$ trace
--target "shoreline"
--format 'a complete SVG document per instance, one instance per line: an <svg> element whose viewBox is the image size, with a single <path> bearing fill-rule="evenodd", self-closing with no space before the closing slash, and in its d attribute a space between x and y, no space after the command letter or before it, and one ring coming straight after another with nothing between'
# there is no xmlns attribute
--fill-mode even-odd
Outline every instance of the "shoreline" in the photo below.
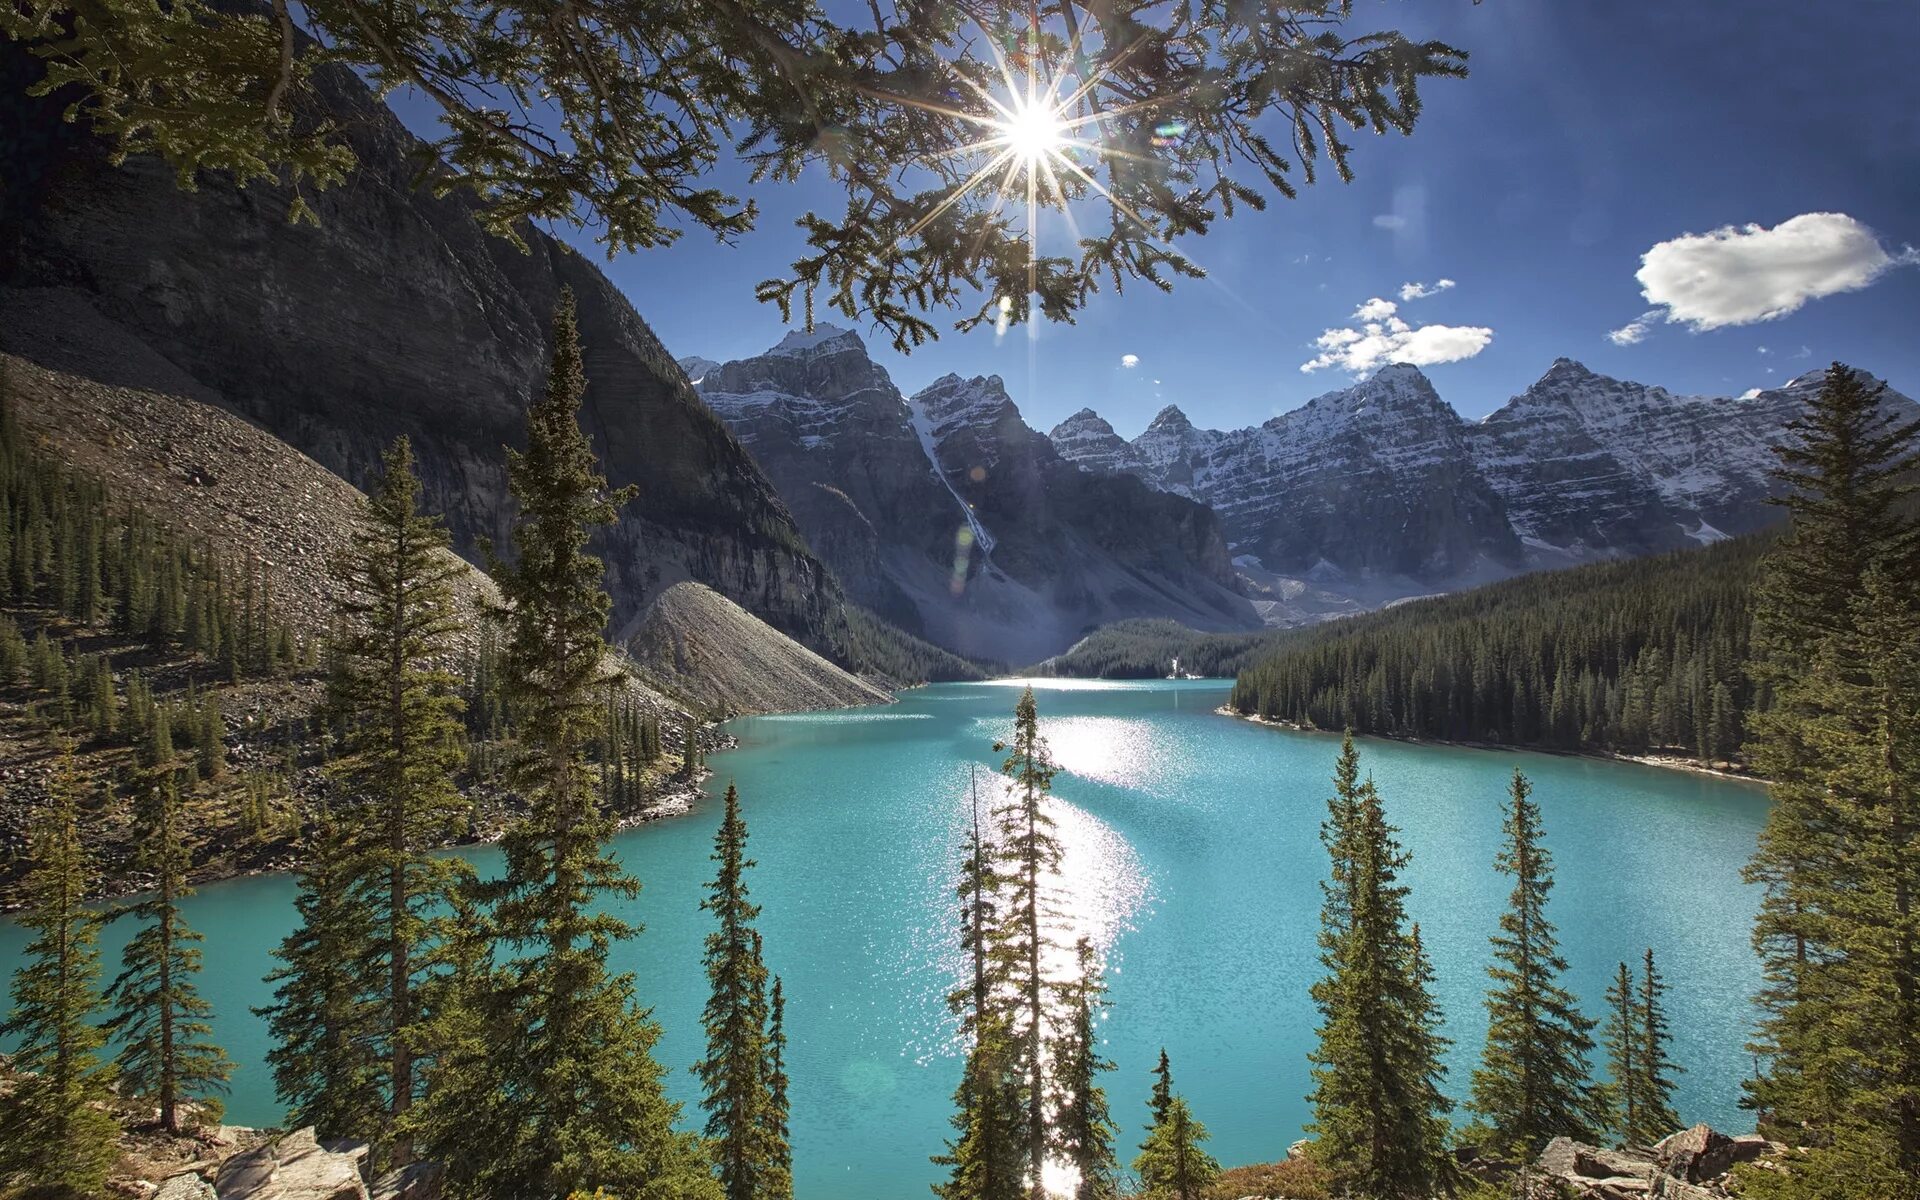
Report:
<svg viewBox="0 0 1920 1200"><path fill-rule="evenodd" d="M1768 780L1754 774L1703 765L1693 760L1661 755L1632 755L1609 751L1581 750L1487 742L1463 741L1377 733L1368 733L1360 736L1414 745L1425 745L1491 751L1512 751L1589 759L1597 761L1634 764L1713 777L1734 782L1765 786ZM1221 705L1213 711L1217 715L1278 731L1331 735L1335 732L1294 722L1241 713L1230 705Z"/></svg>

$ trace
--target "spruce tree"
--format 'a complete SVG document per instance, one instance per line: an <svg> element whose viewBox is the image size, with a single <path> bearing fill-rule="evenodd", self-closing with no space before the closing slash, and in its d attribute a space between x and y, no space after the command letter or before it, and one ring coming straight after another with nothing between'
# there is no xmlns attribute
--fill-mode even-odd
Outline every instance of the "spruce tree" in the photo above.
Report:
<svg viewBox="0 0 1920 1200"><path fill-rule="evenodd" d="M1445 1040L1438 1034L1439 1016L1430 994L1431 972L1415 932L1408 931L1405 909L1406 888L1396 881L1411 857L1399 847L1371 780L1360 781L1357 752L1350 734L1344 741L1322 837L1333 863L1325 886L1320 943L1327 974L1310 989L1323 1020L1313 1056L1315 1154L1342 1190L1382 1200L1426 1200L1446 1176L1449 1101L1440 1090Z"/></svg>
<svg viewBox="0 0 1920 1200"><path fill-rule="evenodd" d="M612 973L607 963L613 944L639 932L603 905L634 898L640 887L605 850L612 823L601 810L588 754L601 735L609 667L603 634L610 612L602 562L587 551L594 530L612 523L628 492L609 489L578 419L585 382L571 294L564 292L554 322L554 349L546 394L530 408L527 448L508 455L508 486L520 509L513 530L514 560L491 564L504 601L503 684L514 708L521 752L509 775L529 810L503 837L504 877L486 887L489 923L500 951L477 997L489 1055L460 1065L492 1077L454 1079L454 1095L493 1097L484 1110L461 1113L482 1123L478 1129L428 1117L435 1141L422 1152L444 1163L457 1189L491 1200L604 1188L617 1194L718 1196L698 1138L674 1130L680 1107L667 1099L653 1051L660 1029L636 1002L632 976ZM470 1036L470 1018L456 1012L448 1026Z"/></svg>
<svg viewBox="0 0 1920 1200"><path fill-rule="evenodd" d="M785 996L781 977L773 976L768 1018L766 1075L768 1104L764 1120L766 1135L772 1146L772 1161L764 1194L771 1200L793 1200L789 1089L790 1081L786 1067L787 1037L785 1030Z"/></svg>
<svg viewBox="0 0 1920 1200"><path fill-rule="evenodd" d="M1159 1052L1149 1099L1150 1119L1148 1125L1149 1130L1165 1120L1172 1097L1172 1086L1169 1057L1163 1046Z"/></svg>
<svg viewBox="0 0 1920 1200"><path fill-rule="evenodd" d="M1544 913L1552 882L1552 857L1541 841L1541 820L1526 777L1515 769L1503 826L1507 840L1496 859L1496 869L1515 880L1508 911L1500 917L1500 932L1492 937L1495 960L1488 973L1494 984L1486 999L1490 1025L1481 1064L1472 1077L1469 1108L1489 1129L1489 1148L1530 1159L1554 1136L1590 1141L1606 1118L1591 1083L1589 1063L1594 1023L1579 1012L1575 999L1558 981L1568 966L1558 952L1554 927Z"/></svg>
<svg viewBox="0 0 1920 1200"><path fill-rule="evenodd" d="M387 1096L377 1034L382 1027L383 1009L371 960L380 937L372 911L357 890L367 874L362 843L323 806L302 833L295 906L301 920L273 952L279 964L266 978L275 987L273 1004L255 1011L267 1020L273 1043L267 1054L279 1098L288 1106L289 1125L313 1125L321 1137L372 1141L384 1130Z"/></svg>
<svg viewBox="0 0 1920 1200"><path fill-rule="evenodd" d="M1653 951L1649 946L1644 955L1637 1012L1639 1025L1640 1049L1637 1062L1640 1078L1638 1105L1639 1126L1628 1132L1628 1140L1637 1144L1650 1145L1683 1127L1681 1118L1672 1105L1673 1075L1683 1070L1671 1060L1671 1035L1663 1002L1665 984L1655 967Z"/></svg>
<svg viewBox="0 0 1920 1200"><path fill-rule="evenodd" d="M384 1003L377 1039L384 1051L386 1106L391 1122L400 1122L418 1093L412 1046L420 1014L416 994L429 908L443 899L462 873L463 860L428 853L462 824L465 804L452 779L462 760L457 678L441 664L453 654L459 626L451 582L462 569L438 518L419 513L420 486L413 470L410 444L403 436L384 453L382 474L360 506L347 550L332 564L336 637L326 716L345 731L341 752L329 767L354 796L353 833L365 843L355 862L367 872L360 894L377 938L362 954ZM375 1139L396 1166L410 1161L412 1147L389 1131Z"/></svg>
<svg viewBox="0 0 1920 1200"><path fill-rule="evenodd" d="M1912 908L1920 877L1913 833L1920 822L1913 714L1920 703L1913 667L1919 635L1911 582L1920 572L1920 529L1905 506L1920 428L1884 402L1883 389L1836 363L1777 453L1790 519L1787 532L1767 558L1755 621L1756 674L1773 695L1773 707L1755 724L1754 762L1769 780L1774 804L1748 875L1766 887L1753 938L1763 960L1762 1020L1753 1047L1762 1065L1747 1094L1769 1128L1797 1143L1827 1148L1848 1141L1857 1168L1920 1181L1920 994L1920 932Z"/></svg>
<svg viewBox="0 0 1920 1200"><path fill-rule="evenodd" d="M989 953L997 982L1009 991L1006 1031L1021 1081L1027 1187L1034 1200L1045 1200L1042 1172L1051 1144L1046 1082L1045 1045L1049 988L1043 968L1051 906L1050 883L1060 869L1061 849L1045 804L1057 768L1039 728L1036 701L1029 686L1017 702L1012 741L994 747L1007 753L1001 769L1008 780L1007 795L997 814L998 834L995 876L1001 896Z"/></svg>
<svg viewBox="0 0 1920 1200"><path fill-rule="evenodd" d="M1001 986L1002 966L993 959L992 944L997 926L995 896L998 885L992 853L984 838L976 783L970 778L971 817L957 894L960 901L960 937L970 977L948 995L948 1006L959 1019L961 1035L968 1045L952 1123L958 1136L934 1162L949 1168L949 1178L933 1188L945 1200L1021 1200L1026 1191L1027 1165L1024 1114L1020 1104L1020 1080L1007 1024L1006 1001Z"/></svg>
<svg viewBox="0 0 1920 1200"><path fill-rule="evenodd" d="M1641 1059L1643 1035L1634 979L1626 963L1621 962L1606 994L1607 1014L1604 1036L1611 1079L1606 1090L1611 1112L1611 1126L1625 1145L1639 1144L1639 1133L1643 1129L1642 1070Z"/></svg>
<svg viewBox="0 0 1920 1200"><path fill-rule="evenodd" d="M143 857L157 884L148 898L118 910L114 919L131 918L143 925L124 947L121 970L106 994L115 1011L106 1027L120 1043L117 1061L122 1092L154 1102L162 1129L173 1135L183 1131L182 1106L195 1104L200 1122L216 1122L222 1109L214 1093L225 1093L233 1065L211 1037L211 1006L199 996L194 980L201 968L200 935L187 926L180 905L193 891L186 878L191 861L177 779L164 775L147 791L140 816Z"/></svg>
<svg viewBox="0 0 1920 1200"><path fill-rule="evenodd" d="M1204 1126L1194 1119L1186 1100L1172 1090L1170 1072L1155 1072L1169 1084L1165 1107L1158 1112L1133 1167L1141 1182L1141 1196L1147 1200L1201 1200L1219 1174L1219 1164L1201 1148L1210 1136Z"/></svg>
<svg viewBox="0 0 1920 1200"><path fill-rule="evenodd" d="M706 936L704 961L710 990L703 1017L708 1053L694 1068L702 1086L708 1143L726 1200L762 1200L771 1191L771 1179L780 1155L768 1129L773 1101L767 1073L769 1048L767 1044L766 971L753 925L760 909L749 901L745 874L755 863L746 857L747 827L740 814L737 790L729 785L711 859L719 866L700 908L713 914L719 927Z"/></svg>
<svg viewBox="0 0 1920 1200"><path fill-rule="evenodd" d="M78 785L70 747L63 749L49 783L47 804L36 818L31 846L33 865L22 886L25 905L15 920L33 934L11 979L11 1007L0 1034L16 1042L12 1063L19 1076L13 1092L0 1100L0 1193L87 1197L101 1192L117 1156L117 1124L103 1103L111 1097L112 1067L101 1058L107 1035L94 1019L103 1005L99 992L98 915L83 906L93 876L77 822Z"/></svg>
<svg viewBox="0 0 1920 1200"><path fill-rule="evenodd" d="M1100 1056L1097 1022L1107 1005L1100 965L1089 939L1081 938L1076 945L1076 977L1063 988L1068 1026L1054 1047L1054 1071L1060 1103L1055 1122L1059 1154L1075 1175L1074 1200L1101 1200L1116 1195L1113 1137L1115 1132L1104 1090L1097 1081L1102 1073L1112 1070L1113 1064Z"/></svg>

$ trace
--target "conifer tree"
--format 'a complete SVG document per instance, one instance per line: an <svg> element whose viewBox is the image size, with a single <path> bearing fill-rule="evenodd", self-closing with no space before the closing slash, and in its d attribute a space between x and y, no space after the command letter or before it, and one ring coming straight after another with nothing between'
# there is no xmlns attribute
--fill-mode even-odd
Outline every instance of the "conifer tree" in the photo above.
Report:
<svg viewBox="0 0 1920 1200"><path fill-rule="evenodd" d="M364 954L384 1004L377 1039L384 1048L386 1108L392 1122L400 1123L418 1092L412 1045L420 1015L416 995L428 908L443 899L462 873L462 860L428 854L462 823L465 805L452 780L463 756L458 743L461 705L455 676L441 664L453 653L458 625L451 582L462 568L448 551L449 539L438 518L419 513L420 486L413 470L410 444L403 436L384 453L382 475L360 506L346 551L334 563L335 668L329 677L328 716L345 731L341 753L329 768L356 796L355 833L365 845L354 861L367 872L361 894L377 937ZM409 1162L412 1147L389 1132L378 1139L395 1165Z"/></svg>
<svg viewBox="0 0 1920 1200"><path fill-rule="evenodd" d="M995 747L1008 753L1001 770L1008 779L1007 795L997 814L998 836L995 876L1001 896L989 953L997 983L1010 993L1005 1025L1021 1083L1027 1186L1033 1200L1045 1200L1041 1171L1051 1145L1045 1067L1048 984L1043 968L1047 926L1053 913L1047 882L1058 873L1062 852L1044 803L1057 768L1039 728L1036 702L1030 686L1017 703L1012 741Z"/></svg>
<svg viewBox="0 0 1920 1200"><path fill-rule="evenodd" d="M705 963L710 991L703 1015L708 1053L693 1069L702 1083L708 1143L726 1200L761 1200L768 1194L780 1154L768 1129L773 1101L767 1071L769 1048L767 1043L766 972L753 926L760 909L749 900L745 874L755 863L746 857L747 827L740 814L737 790L729 785L711 859L719 866L700 908L715 915L719 927L705 938Z"/></svg>
<svg viewBox="0 0 1920 1200"><path fill-rule="evenodd" d="M512 563L492 562L505 604L499 615L505 631L503 683L513 704L522 752L509 774L529 810L503 837L504 877L488 885L489 921L500 953L478 997L487 1055L456 1059L450 1070L483 1074L447 1080L452 1096L491 1098L459 1127L430 1113L424 1124L435 1141L422 1152L444 1163L457 1189L492 1200L605 1188L612 1193L709 1197L719 1194L697 1137L673 1130L680 1108L667 1099L653 1051L660 1029L636 1002L632 977L608 969L611 947L638 930L601 906L636 896L639 886L604 849L612 825L600 808L588 752L601 736L608 666L603 632L610 613L602 563L586 550L594 530L611 523L629 493L608 488L577 415L585 383L571 294L564 292L554 322L554 350L546 394L530 408L527 449L508 454L509 489L519 506ZM448 1025L470 1039L469 1017L455 1013Z"/></svg>
<svg viewBox="0 0 1920 1200"><path fill-rule="evenodd" d="M129 917L143 924L123 950L122 968L106 995L116 1011L106 1027L120 1042L117 1064L123 1092L151 1100L157 1107L160 1126L172 1135L182 1132L182 1105L196 1104L201 1121L216 1121L222 1109L214 1093L225 1093L233 1065L219 1046L211 1041L211 1006L199 996L194 980L201 967L200 935L186 925L180 903L194 893L187 881L190 858L177 779L163 777L148 790L140 817L143 856L157 884L150 897L117 911L114 919Z"/></svg>
<svg viewBox="0 0 1920 1200"><path fill-rule="evenodd" d="M379 937L373 910L357 892L367 875L361 842L324 806L303 831L296 906L301 921L273 953L279 964L266 978L275 987L273 1004L255 1011L267 1019L274 1046L267 1053L279 1098L288 1106L290 1125L314 1125L321 1137L371 1141L383 1132L388 1098L377 1036L384 1019L376 975L370 965Z"/></svg>
<svg viewBox="0 0 1920 1200"><path fill-rule="evenodd" d="M1883 389L1836 363L1778 453L1790 519L1787 532L1767 559L1756 619L1757 675L1774 696L1773 708L1755 725L1754 756L1775 801L1748 876L1766 887L1754 934L1767 981L1759 997L1764 1014L1753 1047L1763 1064L1747 1095L1768 1126L1796 1143L1823 1147L1849 1141L1857 1153L1854 1168L1920 1181L1920 995L1920 933L1912 907L1920 876L1914 832L1920 821L1913 712L1920 706L1912 581L1920 571L1920 526L1905 508L1920 429L1883 402ZM1919 1181L1899 1195L1920 1195Z"/></svg>
<svg viewBox="0 0 1920 1200"><path fill-rule="evenodd" d="M1489 1148L1530 1159L1554 1136L1590 1141L1605 1117L1591 1083L1589 1063L1594 1023L1579 1012L1575 999L1558 981L1568 966L1558 952L1554 927L1544 913L1552 882L1552 858L1541 841L1541 820L1527 780L1516 768L1503 825L1507 841L1496 858L1496 869L1515 880L1508 911L1500 917L1500 932L1492 937L1495 960L1488 973L1494 984L1486 999L1490 1025L1481 1064L1473 1074L1468 1108L1489 1128Z"/></svg>
<svg viewBox="0 0 1920 1200"><path fill-rule="evenodd" d="M1155 1072L1169 1086L1165 1106L1158 1114L1132 1167L1141 1180L1142 1196L1149 1200L1201 1200L1219 1174L1219 1164L1201 1148L1210 1136L1204 1126L1194 1119L1186 1100L1172 1090L1170 1072Z"/></svg>
<svg viewBox="0 0 1920 1200"><path fill-rule="evenodd" d="M766 1070L768 1105L765 1117L765 1132L772 1146L772 1161L765 1195L771 1200L793 1200L789 1089L790 1081L786 1067L787 1037L785 1030L785 997L781 977L773 976L768 1021Z"/></svg>
<svg viewBox="0 0 1920 1200"><path fill-rule="evenodd" d="M1107 1004L1099 962L1088 939L1082 937L1076 944L1077 976L1063 988L1068 1026L1054 1049L1055 1084L1061 1100L1054 1124L1061 1159L1074 1170L1074 1200L1101 1200L1115 1195L1113 1138L1115 1131L1099 1076L1114 1065L1100 1056L1097 1023Z"/></svg>
<svg viewBox="0 0 1920 1200"><path fill-rule="evenodd" d="M1641 1073L1638 1102L1639 1127L1628 1132L1628 1140L1648 1146L1683 1127L1681 1119L1672 1106L1673 1075L1683 1070L1671 1060L1671 1036L1663 1002L1666 984L1655 968L1653 951L1649 946L1644 955L1638 1006L1639 1033L1641 1044L1637 1067Z"/></svg>
<svg viewBox="0 0 1920 1200"><path fill-rule="evenodd" d="M1159 1052L1149 1099L1150 1119L1148 1125L1149 1130L1163 1121L1166 1117L1172 1097L1172 1087L1169 1056L1163 1046Z"/></svg>
<svg viewBox="0 0 1920 1200"><path fill-rule="evenodd" d="M952 1122L958 1136L934 1163L950 1168L949 1178L933 1188L945 1200L1021 1200L1026 1191L1026 1133L1019 1094L1020 1083L1002 995L997 985L1002 968L991 957L997 911L994 898L998 884L992 855L983 834L977 788L970 777L971 820L957 893L961 904L960 934L970 977L948 996L949 1007L960 1020L960 1032L969 1043Z"/></svg>
<svg viewBox="0 0 1920 1200"><path fill-rule="evenodd" d="M20 1075L12 1095L0 1099L0 1194L42 1190L53 1195L88 1196L101 1192L117 1156L117 1124L101 1102L109 1098L113 1068L101 1058L107 1035L94 1020L101 1007L97 915L83 906L91 880L91 867L82 843L77 814L78 785L70 748L63 749L49 783L47 805L36 818L32 844L33 866L23 885L25 906L16 920L33 934L11 979L11 1007L0 1034L16 1042L12 1063Z"/></svg>
<svg viewBox="0 0 1920 1200"><path fill-rule="evenodd" d="M1636 1144L1639 1132L1643 1127L1642 1076L1641 1055L1643 1038L1634 980L1626 963L1621 962L1606 994L1607 1016L1604 1036L1611 1079L1606 1090L1612 1115L1611 1126L1625 1144Z"/></svg>
<svg viewBox="0 0 1920 1200"><path fill-rule="evenodd" d="M1410 859L1395 840L1373 783L1359 779L1357 751L1349 734L1336 767L1335 790L1321 834L1333 861L1329 881L1325 884L1320 943L1328 974L1313 985L1312 995L1323 1019L1313 1060L1315 1154L1344 1191L1383 1200L1426 1200L1446 1176L1449 1101L1440 1090L1445 1041L1438 1033L1439 1017L1429 990L1431 972L1415 932L1407 929L1404 888L1396 879Z"/></svg>

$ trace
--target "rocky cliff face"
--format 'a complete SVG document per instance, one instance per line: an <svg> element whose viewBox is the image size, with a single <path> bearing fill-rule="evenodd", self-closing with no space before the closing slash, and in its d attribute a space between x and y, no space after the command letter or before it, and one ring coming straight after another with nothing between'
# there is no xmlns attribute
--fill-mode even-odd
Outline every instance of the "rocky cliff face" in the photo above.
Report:
<svg viewBox="0 0 1920 1200"><path fill-rule="evenodd" d="M1778 388L1734 398L1675 395L1664 388L1602 376L1562 357L1534 384L1471 430L1475 461L1506 499L1515 528L1537 554L1577 559L1668 550L1746 532L1778 518L1779 511L1764 502L1777 491L1769 473L1776 463L1771 449L1820 386L1825 370L1810 372ZM1912 411L1913 401L1889 390L1887 403Z"/></svg>
<svg viewBox="0 0 1920 1200"><path fill-rule="evenodd" d="M522 441L524 404L543 380L548 321L563 286L575 291L590 383L581 415L615 485L634 484L639 494L603 542L617 631L631 631L651 600L678 580L700 580L782 629L815 642L841 596L835 581L808 549L772 485L725 427L703 406L644 321L591 263L539 231L527 230L525 252L481 231L463 197L436 198L413 187L415 141L350 73L331 73L323 85L332 114L348 128L361 165L345 185L309 195L321 226L289 226L287 193L258 185L241 191L210 175L188 194L160 162L136 159L114 168L94 139L60 124L57 104L24 98L24 56L10 43L0 47L0 349L109 383L187 393L238 411L352 482L363 483L393 436L412 437L431 506L446 512L459 548L471 557L482 538L502 539L508 525L502 446Z"/></svg>
<svg viewBox="0 0 1920 1200"><path fill-rule="evenodd" d="M1528 390L1476 425L1463 421L1417 368L1399 364L1253 428L1230 431L1199 430L1177 407L1164 409L1138 438L1123 442L1097 414L1083 410L1053 431L1055 448L1089 472L1133 474L1166 491L1205 501L1219 513L1242 568L1254 577L1293 576L1332 586L1410 591L1461 585L1521 569L1673 549L1748 531L1774 519L1771 447L1820 383L1821 371L1740 399L1677 396L1662 388L1603 377L1564 357ZM1889 392L1888 402L1911 412L1914 402Z"/></svg>
<svg viewBox="0 0 1920 1200"><path fill-rule="evenodd" d="M1091 475L1067 464L1047 439L1027 426L999 380L948 376L908 400L869 356L858 335L824 325L810 334L795 334L759 357L721 364L697 357L680 360L703 397L751 451L787 498L801 528L855 597L898 623L952 649L1006 661L1032 661L1062 649L1091 627L1126 616L1171 615L1204 628L1234 628L1258 623L1253 608L1232 590L1232 570L1218 526L1205 507L1149 489L1131 478Z"/></svg>
<svg viewBox="0 0 1920 1200"><path fill-rule="evenodd" d="M1502 498L1472 460L1466 427L1415 367L1394 365L1353 387L1325 395L1259 426L1227 432L1199 429L1175 406L1162 410L1143 434L1123 449L1101 438L1090 413L1078 415L1053 434L1057 449L1096 473L1117 469L1144 479L1159 488L1205 502L1219 514L1235 555L1253 559L1267 572L1328 578L1395 578L1420 586L1500 573L1518 566L1522 554Z"/></svg>

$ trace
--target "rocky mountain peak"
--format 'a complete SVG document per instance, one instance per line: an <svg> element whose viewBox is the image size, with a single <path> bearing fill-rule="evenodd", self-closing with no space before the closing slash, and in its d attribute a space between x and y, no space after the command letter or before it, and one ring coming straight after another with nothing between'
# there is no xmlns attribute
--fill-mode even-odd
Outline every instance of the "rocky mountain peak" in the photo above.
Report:
<svg viewBox="0 0 1920 1200"><path fill-rule="evenodd" d="M679 358L676 361L688 378L689 382L696 386L709 374L719 369L722 364L712 359L691 355Z"/></svg>
<svg viewBox="0 0 1920 1200"><path fill-rule="evenodd" d="M1193 430L1194 426L1185 413L1176 405L1167 405L1158 412L1148 426L1148 432L1177 433Z"/></svg>
<svg viewBox="0 0 1920 1200"><path fill-rule="evenodd" d="M816 323L811 330L793 330L788 332L779 343L767 351L767 356L806 357L810 358L853 351L866 355L865 343L857 333L828 323Z"/></svg>

